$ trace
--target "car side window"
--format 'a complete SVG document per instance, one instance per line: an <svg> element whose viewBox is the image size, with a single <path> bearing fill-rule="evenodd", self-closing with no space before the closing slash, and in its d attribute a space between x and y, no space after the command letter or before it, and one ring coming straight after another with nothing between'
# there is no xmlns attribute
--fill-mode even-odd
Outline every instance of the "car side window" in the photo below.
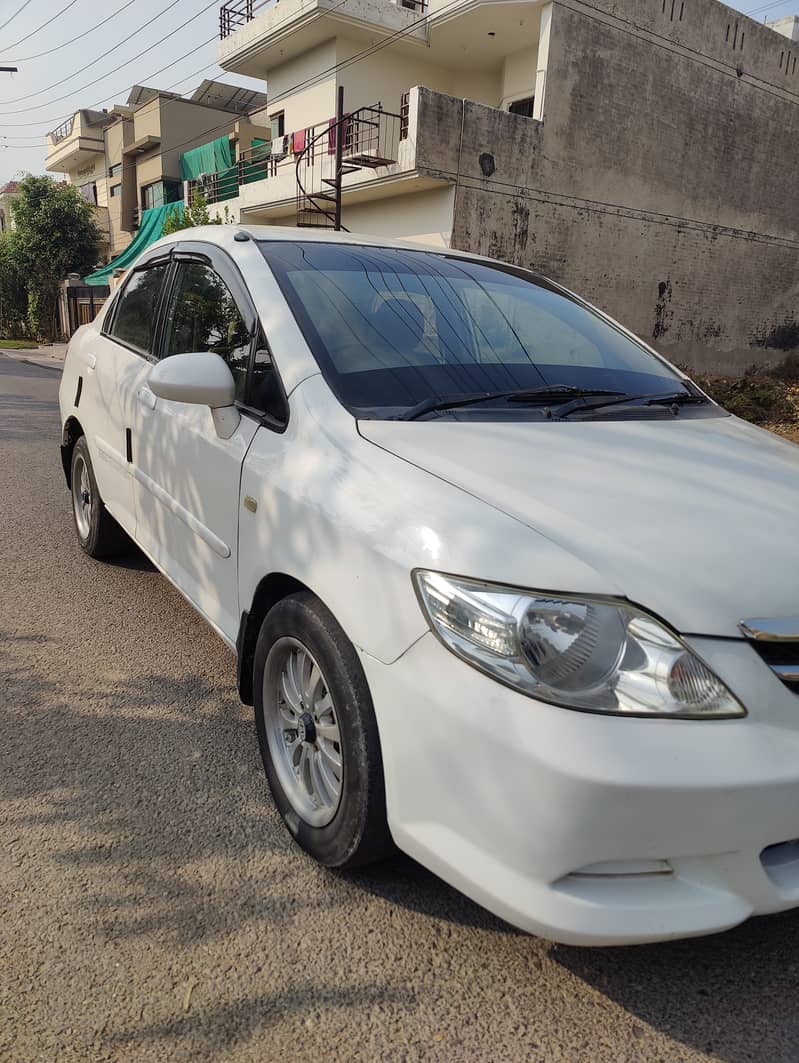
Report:
<svg viewBox="0 0 799 1063"><path fill-rule="evenodd" d="M158 302L168 267L168 263L161 264L135 271L130 278L120 296L109 334L120 342L144 354L153 354Z"/></svg>
<svg viewBox="0 0 799 1063"><path fill-rule="evenodd" d="M236 399L243 402L245 397L251 338L251 334L227 285L211 266L197 261L179 261L167 310L162 357L189 352L211 351L220 355L231 369L236 385Z"/></svg>

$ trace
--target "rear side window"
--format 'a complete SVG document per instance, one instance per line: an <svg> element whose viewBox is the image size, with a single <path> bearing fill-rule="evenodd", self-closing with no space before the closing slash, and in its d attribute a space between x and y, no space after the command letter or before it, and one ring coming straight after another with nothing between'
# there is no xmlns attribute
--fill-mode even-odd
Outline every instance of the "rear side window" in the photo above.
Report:
<svg viewBox="0 0 799 1063"><path fill-rule="evenodd" d="M112 337L122 343L144 354L153 354L157 307L168 264L165 263L137 271L132 275L120 297L110 332Z"/></svg>

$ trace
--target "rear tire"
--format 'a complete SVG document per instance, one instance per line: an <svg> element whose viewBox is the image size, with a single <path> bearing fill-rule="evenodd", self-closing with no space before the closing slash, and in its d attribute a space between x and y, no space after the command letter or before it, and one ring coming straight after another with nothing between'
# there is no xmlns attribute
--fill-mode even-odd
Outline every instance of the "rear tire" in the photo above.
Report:
<svg viewBox="0 0 799 1063"><path fill-rule="evenodd" d="M253 691L256 725L264 768L276 804L290 832L306 852L327 867L344 869L362 866L385 857L393 848L386 820L383 770L377 726L368 686L357 653L328 609L311 592L299 592L279 602L269 611L262 625L255 650Z"/></svg>
<svg viewBox="0 0 799 1063"><path fill-rule="evenodd" d="M85 553L96 559L106 558L124 551L130 543L126 534L106 509L99 493L85 437L81 436L75 444L71 458L71 488L73 520L78 541Z"/></svg>

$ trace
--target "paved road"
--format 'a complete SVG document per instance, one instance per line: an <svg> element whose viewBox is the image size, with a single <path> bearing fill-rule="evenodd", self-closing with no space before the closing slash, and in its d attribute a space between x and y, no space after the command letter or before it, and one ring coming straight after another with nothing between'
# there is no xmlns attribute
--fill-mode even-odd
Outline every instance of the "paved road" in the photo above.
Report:
<svg viewBox="0 0 799 1063"><path fill-rule="evenodd" d="M319 870L290 843L266 794L249 710L237 703L232 655L143 559L108 566L85 559L75 545L58 458L57 372L0 356L0 938L0 1061L126 1060L390 1061L655 1060L792 1061L799 1059L799 914L761 919L725 936L665 946L599 951L557 947L514 932L404 858L349 879Z"/></svg>

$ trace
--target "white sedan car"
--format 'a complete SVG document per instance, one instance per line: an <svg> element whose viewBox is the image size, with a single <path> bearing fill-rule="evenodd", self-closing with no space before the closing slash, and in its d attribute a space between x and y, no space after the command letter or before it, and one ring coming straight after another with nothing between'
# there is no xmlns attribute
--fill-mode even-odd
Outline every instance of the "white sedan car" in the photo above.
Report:
<svg viewBox="0 0 799 1063"><path fill-rule="evenodd" d="M63 460L79 544L93 558L108 556L132 538L237 653L240 697L254 708L261 753L274 800L298 845L328 867L353 867L380 858L395 845L506 920L539 935L575 945L629 943L705 934L799 904L799 448L730 416L645 344L570 292L530 272L466 255L293 229L220 227L180 232L149 247L95 321L77 331L69 347L60 390Z"/></svg>

